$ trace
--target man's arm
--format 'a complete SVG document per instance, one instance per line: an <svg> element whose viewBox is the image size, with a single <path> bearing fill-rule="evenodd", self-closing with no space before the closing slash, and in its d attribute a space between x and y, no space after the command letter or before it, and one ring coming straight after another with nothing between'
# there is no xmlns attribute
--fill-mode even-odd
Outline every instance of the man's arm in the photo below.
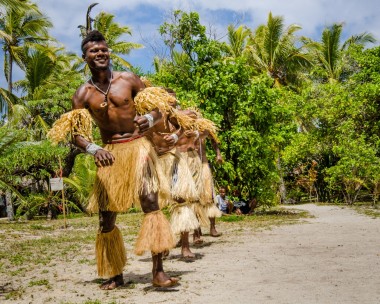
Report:
<svg viewBox="0 0 380 304"><path fill-rule="evenodd" d="M109 152L105 150L101 147L89 141L82 136L76 135L74 138L74 144L83 151L94 156L95 164L99 167L107 166L111 166L115 159L113 155ZM85 109L85 102L86 86L81 86L74 95L72 99L72 110L79 109Z"/></svg>
<svg viewBox="0 0 380 304"><path fill-rule="evenodd" d="M216 141L212 136L209 136L209 137L211 141L212 146L216 153L216 160L217 164L221 164L223 163L223 159L220 151L219 145Z"/></svg>

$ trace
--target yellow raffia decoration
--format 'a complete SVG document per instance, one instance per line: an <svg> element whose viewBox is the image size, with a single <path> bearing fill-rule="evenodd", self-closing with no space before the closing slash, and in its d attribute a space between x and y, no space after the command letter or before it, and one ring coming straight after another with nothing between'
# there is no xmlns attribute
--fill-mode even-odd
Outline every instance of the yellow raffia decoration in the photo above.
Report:
<svg viewBox="0 0 380 304"><path fill-rule="evenodd" d="M178 110L173 110L171 114L171 116L175 118L177 122L180 127L186 130L192 130L194 129L196 120L183 112L184 111Z"/></svg>
<svg viewBox="0 0 380 304"><path fill-rule="evenodd" d="M218 144L219 142L219 140L217 136L217 128L215 124L211 120L204 118L198 118L195 123L195 129L199 131L200 132L208 131L213 138Z"/></svg>
<svg viewBox="0 0 380 304"><path fill-rule="evenodd" d="M137 112L141 115L147 114L155 109L157 109L164 115L171 112L172 108L170 105L171 102L175 102L176 98L170 95L165 89L158 87L148 87L138 93L134 99L135 106Z"/></svg>
<svg viewBox="0 0 380 304"><path fill-rule="evenodd" d="M62 115L53 125L53 126L47 134L47 136L53 143L57 144L61 142L67 141L68 134L71 134L71 138L77 135L81 136L87 140L92 142L92 119L90 114L87 109L75 109Z"/></svg>
<svg viewBox="0 0 380 304"><path fill-rule="evenodd" d="M152 87L152 82L146 77L144 76L140 78L141 80L144 84L146 88L148 87Z"/></svg>

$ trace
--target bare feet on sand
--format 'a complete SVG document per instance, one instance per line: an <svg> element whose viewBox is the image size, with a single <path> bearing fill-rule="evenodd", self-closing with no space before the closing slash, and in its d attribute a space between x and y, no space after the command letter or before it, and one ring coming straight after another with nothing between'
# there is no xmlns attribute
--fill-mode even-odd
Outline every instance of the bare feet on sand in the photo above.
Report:
<svg viewBox="0 0 380 304"><path fill-rule="evenodd" d="M118 275L113 277L109 279L100 285L100 289L105 290L112 290L118 287L123 285L124 284L123 275L121 274Z"/></svg>
<svg viewBox="0 0 380 304"><path fill-rule="evenodd" d="M164 272L163 271L159 271L154 274L152 284L156 287L171 287L177 285L179 280L178 278L170 277Z"/></svg>

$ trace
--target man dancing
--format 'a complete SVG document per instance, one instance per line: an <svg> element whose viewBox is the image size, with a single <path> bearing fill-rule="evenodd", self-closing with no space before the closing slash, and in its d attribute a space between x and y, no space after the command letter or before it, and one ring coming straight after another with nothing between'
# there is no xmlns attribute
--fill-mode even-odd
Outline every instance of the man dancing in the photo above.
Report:
<svg viewBox="0 0 380 304"><path fill-rule="evenodd" d="M221 217L222 214L216 205L216 196L213 176L210 169L210 165L206 153L206 140L209 139L216 154L216 160L217 164L221 164L223 161L220 151L218 141L216 134L216 127L213 122L205 118L199 117L196 122L196 127L199 131L199 137L197 145L198 149L198 153L202 163L202 172L203 190L200 197L201 204L205 209L210 222L210 236L215 237L219 237L221 234L217 232L215 225L216 217ZM200 241L200 228L198 231L194 231L194 242Z"/></svg>
<svg viewBox="0 0 380 304"><path fill-rule="evenodd" d="M181 250L182 257L186 259L196 257L190 250L189 245L189 232L197 228L199 224L195 213L191 206L194 202L199 200L199 194L195 185L192 174L188 167L187 163L175 145L183 142L184 130L186 127L183 123L187 115L176 109L177 105L177 101L175 93L172 89L165 88L172 97L169 102L171 109L167 115L150 130L147 136L153 142L163 173L163 179L166 178L170 189L170 196L160 195L160 207L169 206L173 233L180 235L182 247Z"/></svg>
<svg viewBox="0 0 380 304"><path fill-rule="evenodd" d="M139 77L129 72L113 72L110 68L110 53L104 37L99 31L92 31L82 41L83 58L90 68L92 76L85 84L78 88L73 98L73 111L66 117L70 122L75 144L80 148L93 156L98 167L96 178L88 209L92 212L99 212L99 230L96 241L96 252L98 275L108 279L100 287L106 290L114 289L124 284L122 272L126 261L125 249L121 233L115 224L117 212L127 211L134 204L139 204L145 214L135 247L136 254L142 254L146 251L151 251L153 264L153 285L165 287L176 285L178 280L167 275L163 270L162 253L174 247L175 243L170 225L159 208L158 195L160 189L159 176L157 172L157 156L150 142L145 138L144 133L161 119L163 111L156 110L164 103L155 102L155 96L146 101L146 96L139 99L138 93L145 88ZM92 142L90 129L91 125L89 114L98 126L104 146L103 148Z"/></svg>

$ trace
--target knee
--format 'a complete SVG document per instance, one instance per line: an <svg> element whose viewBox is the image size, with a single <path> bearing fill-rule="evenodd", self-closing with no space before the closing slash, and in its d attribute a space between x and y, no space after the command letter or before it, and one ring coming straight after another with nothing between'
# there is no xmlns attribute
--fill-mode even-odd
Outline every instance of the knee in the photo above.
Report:
<svg viewBox="0 0 380 304"><path fill-rule="evenodd" d="M116 213L106 212L101 212L99 218L99 228L100 232L105 233L111 232L114 229L115 225L116 217Z"/></svg>
<svg viewBox="0 0 380 304"><path fill-rule="evenodd" d="M148 213L159 210L158 199L158 194L156 193L149 193L151 194L147 194L140 197L141 203L141 207L144 213Z"/></svg>

